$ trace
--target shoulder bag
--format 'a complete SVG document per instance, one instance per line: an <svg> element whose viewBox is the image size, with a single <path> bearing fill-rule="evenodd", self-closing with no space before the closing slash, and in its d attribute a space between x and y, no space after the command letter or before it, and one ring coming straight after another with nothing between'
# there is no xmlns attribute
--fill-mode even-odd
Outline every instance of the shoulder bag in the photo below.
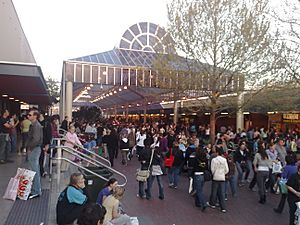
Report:
<svg viewBox="0 0 300 225"><path fill-rule="evenodd" d="M136 178L137 181L146 182L147 180L150 175L150 168L153 158L154 150L152 150L152 152L150 162L147 170L145 170L137 169Z"/></svg>

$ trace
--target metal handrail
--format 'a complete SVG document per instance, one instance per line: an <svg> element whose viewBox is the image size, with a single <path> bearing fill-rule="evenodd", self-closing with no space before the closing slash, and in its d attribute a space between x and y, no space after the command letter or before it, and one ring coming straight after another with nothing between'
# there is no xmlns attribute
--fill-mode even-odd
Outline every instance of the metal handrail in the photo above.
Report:
<svg viewBox="0 0 300 225"><path fill-rule="evenodd" d="M51 159L60 160L64 160L79 168L80 168L98 177L106 181L110 180L90 170L83 166L79 165L71 160L63 157L56 157L58 158L53 158ZM124 186L126 183L122 185L118 185L120 186Z"/></svg>
<svg viewBox="0 0 300 225"><path fill-rule="evenodd" d="M123 178L125 182L124 183L124 184L118 186L125 186L127 182L127 177L125 175L118 171L114 169L109 166L105 165L98 161L86 155L83 157L81 152L80 152L79 151L66 146L58 146L55 148L60 148L86 161L97 166L99 166L100 165L104 167L110 171L116 174L117 174ZM93 160L95 162L93 162L89 160ZM88 159L84 158L87 157ZM78 151L79 153L77 155ZM76 152L77 152L77 153L73 153ZM97 164L98 162L98 165Z"/></svg>
<svg viewBox="0 0 300 225"><path fill-rule="evenodd" d="M71 142L73 145L87 152L88 152L93 155L97 158L102 160L105 161L111 168L111 164L109 160L105 159L105 158L100 156L92 151L89 150L80 145L79 145L76 143ZM53 140L68 141L66 138L54 138ZM80 153L83 154L85 153Z"/></svg>
<svg viewBox="0 0 300 225"><path fill-rule="evenodd" d="M67 131L61 128L58 128L58 133L60 137L64 137L66 135ZM59 132L62 131L62 134Z"/></svg>

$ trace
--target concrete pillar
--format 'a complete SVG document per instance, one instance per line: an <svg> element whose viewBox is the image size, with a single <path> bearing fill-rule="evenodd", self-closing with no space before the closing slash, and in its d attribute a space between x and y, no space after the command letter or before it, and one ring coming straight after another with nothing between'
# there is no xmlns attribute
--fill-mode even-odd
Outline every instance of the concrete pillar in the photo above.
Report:
<svg viewBox="0 0 300 225"><path fill-rule="evenodd" d="M236 118L236 130L241 129L241 130L244 129L244 118L243 109L244 97L244 93L238 93L237 105L238 105L237 109Z"/></svg>
<svg viewBox="0 0 300 225"><path fill-rule="evenodd" d="M177 123L178 117L178 103L175 99L174 101L173 110L174 111L173 122L176 126Z"/></svg>
<svg viewBox="0 0 300 225"><path fill-rule="evenodd" d="M69 121L72 121L72 111L73 95L73 83L71 81L67 81L66 84L66 90L65 94L66 92L65 100L66 98L65 105L65 116L68 116ZM61 118L62 121L65 118Z"/></svg>

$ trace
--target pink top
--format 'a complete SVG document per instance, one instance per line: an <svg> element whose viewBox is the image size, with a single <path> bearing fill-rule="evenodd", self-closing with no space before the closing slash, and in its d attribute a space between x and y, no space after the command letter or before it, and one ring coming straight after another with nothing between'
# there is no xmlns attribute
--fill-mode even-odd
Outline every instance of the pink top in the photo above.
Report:
<svg viewBox="0 0 300 225"><path fill-rule="evenodd" d="M72 148L74 147L74 144L72 143L75 143L79 145L82 145L79 139L78 138L76 133L67 132L66 136L66 140L67 140L64 145Z"/></svg>

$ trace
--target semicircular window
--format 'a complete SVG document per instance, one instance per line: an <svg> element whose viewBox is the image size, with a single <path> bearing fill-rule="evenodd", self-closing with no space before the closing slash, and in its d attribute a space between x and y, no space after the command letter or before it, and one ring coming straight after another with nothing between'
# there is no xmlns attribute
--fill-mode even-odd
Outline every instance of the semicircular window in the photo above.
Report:
<svg viewBox="0 0 300 225"><path fill-rule="evenodd" d="M151 52L170 53L170 47L169 47L171 43L163 43L170 39L164 37L169 36L163 28L158 25L152 23L146 22L141 22L133 25L125 31L123 35L119 44L119 48L123 49L138 50L142 51Z"/></svg>

